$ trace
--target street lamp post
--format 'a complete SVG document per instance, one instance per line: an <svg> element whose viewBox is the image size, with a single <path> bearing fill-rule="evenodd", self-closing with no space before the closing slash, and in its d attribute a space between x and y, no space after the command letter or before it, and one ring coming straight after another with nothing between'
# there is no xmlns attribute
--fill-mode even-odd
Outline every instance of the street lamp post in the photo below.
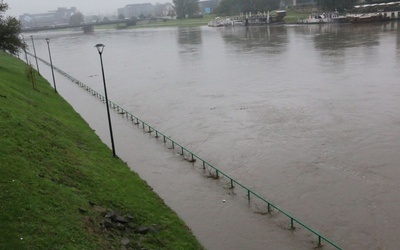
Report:
<svg viewBox="0 0 400 250"><path fill-rule="evenodd" d="M46 43L47 41L49 55L51 67L52 73L53 82L55 93L57 93L57 91L55 79L53 66L51 54L50 49L49 42L50 44L50 39L48 38L46 38Z"/></svg>
<svg viewBox="0 0 400 250"><path fill-rule="evenodd" d="M108 120L110 133L112 149L113 153L113 157L116 157L114 141L113 136L111 120L110 115L108 98L107 93L105 77L103 64L102 55L105 45L101 44L98 44L94 46L97 48L100 58L101 66L103 81L105 96L106 100L106 104Z"/></svg>
<svg viewBox="0 0 400 250"><path fill-rule="evenodd" d="M40 76L40 73L38 63L36 52L34 42L33 35L31 35L30 38L31 38L34 52L36 63L38 73Z"/></svg>

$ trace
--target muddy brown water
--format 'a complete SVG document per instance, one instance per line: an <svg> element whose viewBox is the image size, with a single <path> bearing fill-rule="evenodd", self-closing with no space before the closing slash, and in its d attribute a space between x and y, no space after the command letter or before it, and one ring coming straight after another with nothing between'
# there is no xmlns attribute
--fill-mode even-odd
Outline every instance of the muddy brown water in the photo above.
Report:
<svg viewBox="0 0 400 250"><path fill-rule="evenodd" d="M400 194L400 83L400 27L397 22L375 25L299 26L211 28L207 27L118 30L96 30L93 35L85 35L79 31L69 31L33 34L38 56L48 60L46 37L50 37L53 63L58 67L101 93L103 89L99 57L94 45L101 42L106 45L103 56L109 99L118 104L208 161L345 249L400 249ZM206 249L311 249L317 240L303 229L288 230L289 220L280 214L265 215L265 206L254 199L248 204L245 192L238 187L231 191L227 179L213 180L204 173L199 163L191 164L157 140L114 112L112 118L117 154L150 185L189 226ZM60 93L87 121L105 143L110 144L105 106L100 101L56 73L57 87ZM52 82L50 68L40 63L41 73Z"/></svg>

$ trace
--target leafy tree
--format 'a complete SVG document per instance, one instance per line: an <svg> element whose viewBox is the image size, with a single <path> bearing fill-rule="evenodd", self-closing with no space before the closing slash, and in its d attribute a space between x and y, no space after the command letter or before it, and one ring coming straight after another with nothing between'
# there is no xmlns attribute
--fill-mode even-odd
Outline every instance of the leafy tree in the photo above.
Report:
<svg viewBox="0 0 400 250"><path fill-rule="evenodd" d="M184 19L186 16L184 8L184 3L185 5L186 0L173 0L173 1L175 8L178 20L179 19Z"/></svg>
<svg viewBox="0 0 400 250"><path fill-rule="evenodd" d="M351 8L356 4L357 0L316 0L317 6L319 6L322 10L329 11L334 11L335 9L339 11L343 11Z"/></svg>
<svg viewBox="0 0 400 250"><path fill-rule="evenodd" d="M26 45L19 36L21 31L22 27L21 23L14 17L3 17L3 13L8 9L8 5L1 0L0 1L0 49L8 52L14 55L18 53L20 49L26 48Z"/></svg>
<svg viewBox="0 0 400 250"><path fill-rule="evenodd" d="M172 17L176 16L176 14L175 9L171 9L168 11L168 15L166 15Z"/></svg>
<svg viewBox="0 0 400 250"><path fill-rule="evenodd" d="M243 10L243 6L242 1L238 0L223 0L215 11L215 13L229 16L236 15L242 12L246 12L244 11Z"/></svg>
<svg viewBox="0 0 400 250"><path fill-rule="evenodd" d="M100 16L96 15L92 17L93 21L96 22L100 22L101 19Z"/></svg>
<svg viewBox="0 0 400 250"><path fill-rule="evenodd" d="M76 12L75 14L70 17L70 19L69 24L72 25L78 25L84 22L84 17L82 13L80 12Z"/></svg>
<svg viewBox="0 0 400 250"><path fill-rule="evenodd" d="M223 0L215 11L215 12L219 14L230 15L236 15L240 13L245 13L249 12L254 13L261 12L278 9L280 1L278 0Z"/></svg>
<svg viewBox="0 0 400 250"><path fill-rule="evenodd" d="M198 0L173 0L177 17L177 19L185 19L186 17L190 17L197 13L199 10Z"/></svg>
<svg viewBox="0 0 400 250"><path fill-rule="evenodd" d="M125 16L123 14L119 14L118 17L119 20L125 20Z"/></svg>

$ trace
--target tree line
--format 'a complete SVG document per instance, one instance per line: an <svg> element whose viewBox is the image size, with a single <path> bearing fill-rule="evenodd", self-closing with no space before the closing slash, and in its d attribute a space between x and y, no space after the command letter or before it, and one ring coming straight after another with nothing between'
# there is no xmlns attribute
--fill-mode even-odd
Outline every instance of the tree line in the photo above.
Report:
<svg viewBox="0 0 400 250"><path fill-rule="evenodd" d="M232 15L237 15L241 13L250 13L265 12L270 10L274 10L278 9L280 4L280 0L223 0L215 11L217 14Z"/></svg>
<svg viewBox="0 0 400 250"><path fill-rule="evenodd" d="M25 49L26 45L19 35L21 33L22 27L21 22L14 17L5 17L4 14L8 9L8 4L1 0L0 1L0 49L8 52L12 54L17 54L20 49ZM280 0L222 0L219 6L214 11L214 13L224 15L236 15L249 12L253 13L269 11L279 9L280 5ZM198 0L173 0L176 15L178 19L190 18L196 16L199 12L199 4ZM356 0L316 0L316 6L325 11L344 11L352 8L356 4ZM83 15L80 13L76 13L73 17L72 15L70 22L76 24L83 22Z"/></svg>
<svg viewBox="0 0 400 250"><path fill-rule="evenodd" d="M279 9L281 0L222 0L219 5L214 11L215 14L226 15L237 15L241 13L253 13L270 11ZM315 5L323 11L344 11L352 9L355 4L357 0L316 0ZM189 18L199 11L198 0L173 0L178 20L179 19ZM376 1L374 0L367 0L370 1Z"/></svg>
<svg viewBox="0 0 400 250"><path fill-rule="evenodd" d="M352 9L353 7L357 2L357 0L316 0L316 4L323 10L328 11L332 11L336 10L340 12Z"/></svg>

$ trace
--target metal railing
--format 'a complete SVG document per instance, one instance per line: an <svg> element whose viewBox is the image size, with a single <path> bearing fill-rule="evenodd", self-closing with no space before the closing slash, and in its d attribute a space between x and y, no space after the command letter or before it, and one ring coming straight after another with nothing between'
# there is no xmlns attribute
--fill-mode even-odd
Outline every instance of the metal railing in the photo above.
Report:
<svg viewBox="0 0 400 250"><path fill-rule="evenodd" d="M271 202L265 199L230 176L180 144L176 142L166 135L131 113L115 103L109 100L108 105L122 115L129 119L136 125L148 133L154 133L154 138L162 138L164 144L168 143L171 145L170 149L176 150L186 160L190 162L200 161L204 170L208 169L215 172L214 173L210 172L211 177L218 179L222 176L226 177L230 183L230 188L234 188L237 185L244 189L247 193L247 199L250 201L252 195L266 204L268 213L271 213L273 208L274 209L285 215L290 221L290 229L295 230L295 223L296 223L306 229L317 237L317 246L322 247L322 241L324 241L335 248L340 250L343 249L333 242L291 215ZM93 89L53 65L55 70L102 101L105 102L105 97ZM48 65L51 66L48 62L38 57L39 60ZM32 54L28 53L32 56Z"/></svg>

